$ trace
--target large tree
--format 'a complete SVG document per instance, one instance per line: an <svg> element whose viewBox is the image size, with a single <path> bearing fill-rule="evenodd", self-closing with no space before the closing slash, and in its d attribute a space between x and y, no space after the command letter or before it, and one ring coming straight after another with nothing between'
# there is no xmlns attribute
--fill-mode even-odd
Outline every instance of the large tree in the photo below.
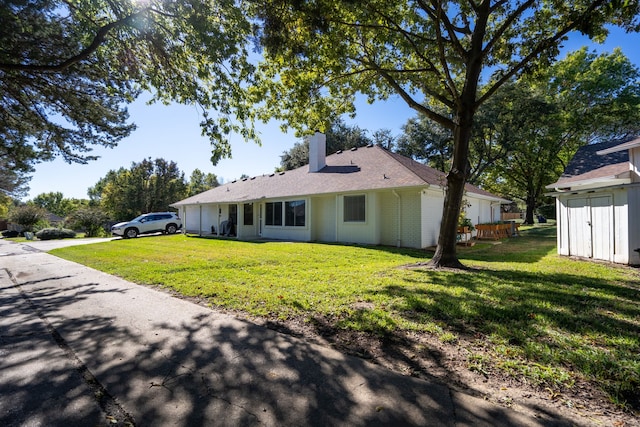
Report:
<svg viewBox="0 0 640 427"><path fill-rule="evenodd" d="M100 207L113 220L129 220L141 214L156 211L165 211L169 209L169 204L186 197L187 191L187 185L184 178L184 173L180 170L175 162L169 162L163 159L146 159L138 163L133 162L129 169L121 168L116 171L112 170L93 187L89 189L89 193L94 201L99 201Z"/></svg>
<svg viewBox="0 0 640 427"><path fill-rule="evenodd" d="M187 194L189 197L203 192L216 187L220 185L220 184L216 175L212 173L203 173L200 169L196 168L192 173L189 180Z"/></svg>
<svg viewBox="0 0 640 427"><path fill-rule="evenodd" d="M265 48L265 61L260 67L264 83L253 94L263 101L262 118L273 117L288 120L290 124L308 125L310 129L323 128L339 114L354 112L355 95L359 92L366 94L370 101L386 99L393 94L398 95L419 113L451 130L454 146L447 177L443 215L436 253L430 262L434 266L461 266L456 255L456 229L469 167L469 146L475 113L482 104L493 96L500 87L520 74L546 66L557 56L561 44L571 32L579 31L597 39L603 39L607 36L606 23L620 24L631 30L638 30L638 0L576 0L572 2L545 0L412 0L402 1L370 0L313 0L292 2L285 0L252 0L263 23L260 35Z"/></svg>
<svg viewBox="0 0 640 427"><path fill-rule="evenodd" d="M473 143L474 151L479 148L505 154L491 161L475 156L489 172L479 177L484 187L510 198L523 200L527 205L525 221L532 224L535 210L543 198L546 186L557 180L569 161L580 146L593 142L627 138L640 132L640 71L617 49L611 53L596 55L583 48L534 76L522 78L496 98L488 101L480 110L478 123L479 135L491 136Z"/></svg>
<svg viewBox="0 0 640 427"><path fill-rule="evenodd" d="M224 136L237 129L247 138L255 138L252 125L245 121L243 88L253 69L244 48L251 26L234 0L179 0L173 1L151 0L86 1L46 0L7 0L0 3L0 152L0 175L5 176L6 172L28 174L35 163L59 156L70 162L84 163L95 158L90 152L94 146L112 147L133 131L134 125L128 122L126 104L131 102L143 91L152 92L154 101L196 104L203 112L202 129L213 143L212 162L229 154L230 150Z"/></svg>

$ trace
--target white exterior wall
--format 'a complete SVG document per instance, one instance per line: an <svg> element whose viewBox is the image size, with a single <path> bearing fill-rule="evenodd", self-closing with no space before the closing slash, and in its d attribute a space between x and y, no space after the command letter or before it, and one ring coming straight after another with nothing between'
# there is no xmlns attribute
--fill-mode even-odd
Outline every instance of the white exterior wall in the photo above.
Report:
<svg viewBox="0 0 640 427"><path fill-rule="evenodd" d="M399 219L399 209L398 198L391 191L379 193L379 214L381 231L380 236L380 242L382 245L393 246L398 246L401 242L402 237L399 233L398 223Z"/></svg>
<svg viewBox="0 0 640 427"><path fill-rule="evenodd" d="M336 212L337 196L333 195L328 196L316 197L311 198L311 216L312 220L311 225L311 240L326 242L337 242L336 227Z"/></svg>
<svg viewBox="0 0 640 427"><path fill-rule="evenodd" d="M640 265L640 254L634 250L640 248L640 187L629 188L627 193L628 199L628 224L629 264L636 265Z"/></svg>
<svg viewBox="0 0 640 427"><path fill-rule="evenodd" d="M378 194L374 192L364 192L360 193L351 193L346 195L359 195L364 194L366 206L365 211L365 222L344 222L344 194L339 195L336 207L337 227L337 241L348 243L371 244L380 244L381 232L379 224L381 212L378 208Z"/></svg>
<svg viewBox="0 0 640 427"><path fill-rule="evenodd" d="M640 183L640 147L636 147L630 150L629 149L629 154L631 177L631 183Z"/></svg>
<svg viewBox="0 0 640 427"><path fill-rule="evenodd" d="M422 248L421 233L422 222L421 217L421 192L417 190L415 190L408 192L400 192L401 200L401 247Z"/></svg>
<svg viewBox="0 0 640 427"><path fill-rule="evenodd" d="M389 191L378 193L379 206L380 236L380 244L394 246L421 248L421 229L422 225L421 216L421 192L417 189L406 191Z"/></svg>
<svg viewBox="0 0 640 427"><path fill-rule="evenodd" d="M633 238L640 244L639 231L634 232L631 228L639 226L631 219L635 216L629 214L637 200L633 202L634 190L616 189L589 193L557 196L556 206L557 212L557 252L561 255L591 258L625 264L634 263L634 258L640 263L633 251Z"/></svg>
<svg viewBox="0 0 640 427"><path fill-rule="evenodd" d="M238 223L236 226L236 231L238 239L254 239L258 237L258 217L259 203L252 203L253 207L253 225L244 225L244 215L245 203L238 203Z"/></svg>
<svg viewBox="0 0 640 427"><path fill-rule="evenodd" d="M423 190L420 198L421 206L421 243L420 245L422 248L436 245L437 244L440 228L442 218L444 195L441 190Z"/></svg>
<svg viewBox="0 0 640 427"><path fill-rule="evenodd" d="M199 234L210 234L212 225L216 226L216 232L218 229L218 214L217 216L218 205L214 204L200 204L198 205L189 205L182 208L180 215L183 221L183 229L185 232Z"/></svg>

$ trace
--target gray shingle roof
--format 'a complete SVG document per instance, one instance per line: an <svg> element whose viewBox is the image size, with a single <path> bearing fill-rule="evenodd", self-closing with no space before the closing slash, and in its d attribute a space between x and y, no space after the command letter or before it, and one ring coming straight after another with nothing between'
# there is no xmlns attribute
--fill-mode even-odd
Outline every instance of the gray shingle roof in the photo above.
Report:
<svg viewBox="0 0 640 427"><path fill-rule="evenodd" d="M256 201L262 199L284 198L292 197L373 190L415 187L430 185L441 187L445 185L446 179L443 173L406 157L390 152L381 147L373 145L326 156L326 167L315 173L310 173L307 165L294 170L249 178L228 183L175 203L171 206L177 206L201 203L232 203ZM499 197L471 185L467 184L466 191L482 196L502 200Z"/></svg>
<svg viewBox="0 0 640 427"><path fill-rule="evenodd" d="M567 166L564 172L556 183L551 184L546 188L553 188L570 187L572 183L589 180L596 180L599 178L608 178L616 176L628 171L629 167L628 165L629 159L628 150L609 152L613 147L628 143L628 140L623 141L617 140L584 146L579 149ZM608 152L608 154L596 154L601 151Z"/></svg>

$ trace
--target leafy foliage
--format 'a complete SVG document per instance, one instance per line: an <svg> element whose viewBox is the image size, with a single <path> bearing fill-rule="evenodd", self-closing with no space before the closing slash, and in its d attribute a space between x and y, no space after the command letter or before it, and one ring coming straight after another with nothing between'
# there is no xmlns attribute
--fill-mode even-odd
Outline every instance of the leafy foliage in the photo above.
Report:
<svg viewBox="0 0 640 427"><path fill-rule="evenodd" d="M256 138L252 125L246 121L242 83L248 81L253 70L245 46L251 25L233 0L214 1L184 0L168 2L159 0L139 1L132 0L71 2L60 0L10 0L0 3L0 94L0 170L21 174L31 172L34 163L60 156L69 162L84 163L97 158L89 153L96 146L113 147L134 130L125 107L143 91L152 92L154 101L194 104L203 110L202 128L213 144L212 161L216 161L230 152L225 136L236 130L246 138ZM209 110L216 111L217 116L209 115Z"/></svg>
<svg viewBox="0 0 640 427"><path fill-rule="evenodd" d="M184 198L187 193L187 185L184 179L184 173L179 170L175 162L159 158L155 160L146 159L139 163L133 163L130 169L121 168L116 171L112 170L93 187L89 191L93 198L99 201L100 206L111 219L122 220L129 220L143 213L169 210L169 204Z"/></svg>
<svg viewBox="0 0 640 427"><path fill-rule="evenodd" d="M447 187L437 251L431 263L437 266L459 266L456 254L456 228L468 172L470 138L475 114L480 106L494 95L499 88L517 76L546 67L556 58L560 45L572 31L579 31L597 39L606 38L606 24L612 23L638 30L638 2L617 0L578 0L571 3L562 2L508 1L486 0L478 2L458 1L381 1L326 0L291 2L284 0L251 0L263 25L258 37L266 48L265 60L259 67L259 85L252 92L255 100L262 101L259 117L282 119L299 130L324 129L337 117L345 113L354 114L355 93L364 93L371 102L398 95L420 114L452 131L454 148L447 176ZM492 71L492 78L482 81Z"/></svg>
<svg viewBox="0 0 640 427"><path fill-rule="evenodd" d="M45 228L35 233L35 235L38 239L43 240L63 239L68 238L75 238L76 234L73 230L62 228Z"/></svg>
<svg viewBox="0 0 640 427"><path fill-rule="evenodd" d="M35 225L46 220L47 214L46 210L33 204L27 204L20 206L11 208L8 215L8 220L23 227L24 231L32 231Z"/></svg>
<svg viewBox="0 0 640 427"><path fill-rule="evenodd" d="M86 207L90 202L87 200L71 198L65 198L62 192L50 192L48 193L42 193L34 197L34 198L31 202L36 205L44 208L49 212L62 217L65 217L74 211L82 207Z"/></svg>
<svg viewBox="0 0 640 427"><path fill-rule="evenodd" d="M95 207L86 207L75 210L66 220L66 225L75 229L79 229L84 231L86 237L96 237L101 235L108 218L101 208Z"/></svg>
<svg viewBox="0 0 640 427"><path fill-rule="evenodd" d="M220 185L217 177L215 174L211 173L204 174L201 170L196 168L192 173L190 177L188 185L187 196L192 196L203 192L212 188L214 188Z"/></svg>

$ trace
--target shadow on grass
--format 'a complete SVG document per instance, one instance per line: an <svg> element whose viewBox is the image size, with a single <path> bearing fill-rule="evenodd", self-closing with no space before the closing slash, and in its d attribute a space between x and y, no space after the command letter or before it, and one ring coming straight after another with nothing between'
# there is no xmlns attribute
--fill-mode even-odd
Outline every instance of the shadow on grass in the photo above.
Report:
<svg viewBox="0 0 640 427"><path fill-rule="evenodd" d="M500 346L502 352L495 355L520 365L523 370L535 366L544 366L550 369L547 373L538 373L541 378L526 378L545 386L557 387L571 384L570 378L560 379L549 372L567 368L595 383L616 401L636 410L640 409L640 306L640 281L615 282L569 274L533 273L513 270L505 271L478 270L467 272L447 272L417 269L406 272L400 285L390 285L374 292L384 294L386 299L394 302L390 310L358 310L342 321L362 330L367 330L383 336L396 328L400 320L422 324L433 322L443 325L445 329L477 341L481 345L488 338L493 352Z"/></svg>

